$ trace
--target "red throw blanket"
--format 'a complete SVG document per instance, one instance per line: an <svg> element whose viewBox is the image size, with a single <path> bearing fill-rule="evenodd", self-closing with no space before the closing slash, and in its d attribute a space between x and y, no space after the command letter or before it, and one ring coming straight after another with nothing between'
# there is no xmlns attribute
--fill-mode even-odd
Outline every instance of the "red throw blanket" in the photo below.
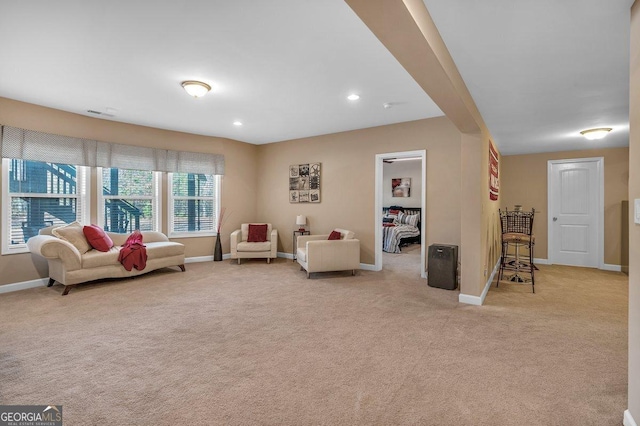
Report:
<svg viewBox="0 0 640 426"><path fill-rule="evenodd" d="M138 270L142 270L146 267L147 255L146 249L144 244L142 244L143 237L139 230L137 230L132 233L121 247L118 260L124 267L127 271L131 271L133 267Z"/></svg>

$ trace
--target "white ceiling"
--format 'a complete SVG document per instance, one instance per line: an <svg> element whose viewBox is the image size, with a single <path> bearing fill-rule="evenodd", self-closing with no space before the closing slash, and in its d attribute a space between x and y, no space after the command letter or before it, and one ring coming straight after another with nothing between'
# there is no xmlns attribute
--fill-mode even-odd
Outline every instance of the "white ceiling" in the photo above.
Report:
<svg viewBox="0 0 640 426"><path fill-rule="evenodd" d="M120 0L96 3L83 0L37 0L0 2L0 96L91 116L87 109L113 114L112 120L199 134L224 137L259 144L439 116L443 114L343 0L236 0L135 2ZM502 154L528 153L628 145L629 0L546 0L514 1L424 0ZM200 99L189 98L180 86L181 80L199 79L214 86L215 91ZM614 132L601 141L586 141L577 132L591 127L614 127ZM352 91L362 96L356 103L345 100ZM236 119L245 123L240 128L232 124ZM394 104L385 110L383 103Z"/></svg>
<svg viewBox="0 0 640 426"><path fill-rule="evenodd" d="M524 1L486 0L480 1L458 0L423 0L428 9L502 155L611 147L629 146L629 29L631 0L534 0ZM596 127L610 127L614 129L604 140L586 141L578 131Z"/></svg>
<svg viewBox="0 0 640 426"><path fill-rule="evenodd" d="M127 0L96 2L81 0L1 1L0 9L0 96L86 115L92 110L114 114L113 120L206 135L224 137L259 144L407 121L443 115L439 109L360 20L343 0L236 0L139 2ZM215 91L200 99L190 98L179 84L192 78L215 86ZM360 94L360 101L350 102L345 97L352 92ZM244 125L238 128L231 123L239 119ZM383 103L392 103L392 108L384 109Z"/></svg>

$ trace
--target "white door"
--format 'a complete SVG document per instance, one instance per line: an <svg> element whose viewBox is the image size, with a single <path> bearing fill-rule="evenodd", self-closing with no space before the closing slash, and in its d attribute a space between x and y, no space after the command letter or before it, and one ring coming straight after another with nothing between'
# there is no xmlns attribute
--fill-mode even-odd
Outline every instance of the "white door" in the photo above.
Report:
<svg viewBox="0 0 640 426"><path fill-rule="evenodd" d="M548 184L549 210L549 259L551 263L576 266L593 267L599 267L600 247L602 240L600 229L600 218L602 214L601 186L603 158L549 161L549 180Z"/></svg>

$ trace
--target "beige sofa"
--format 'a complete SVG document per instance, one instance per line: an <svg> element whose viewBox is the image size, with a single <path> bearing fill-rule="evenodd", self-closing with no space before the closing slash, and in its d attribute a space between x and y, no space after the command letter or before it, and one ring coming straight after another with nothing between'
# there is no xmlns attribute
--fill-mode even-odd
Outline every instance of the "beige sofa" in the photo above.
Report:
<svg viewBox="0 0 640 426"><path fill-rule="evenodd" d="M56 281L66 286L62 294L67 295L72 286L89 281L106 278L115 278L135 276L164 267L177 266L184 272L184 253L185 249L183 244L172 242L161 232L143 231L143 243L146 247L148 257L145 269L127 271L118 260L120 247L127 239L130 234L105 233L112 239L114 246L107 253L92 249L83 254L71 243L55 236L51 232L55 226L42 229L39 235L32 237L26 242L30 252L48 259L49 273L49 288Z"/></svg>
<svg viewBox="0 0 640 426"><path fill-rule="evenodd" d="M310 274L316 272L321 272L351 270L353 275L355 275L355 271L360 268L360 241L355 238L355 234L350 231L342 229L334 229L341 234L341 240L328 240L329 235L318 235L298 236L297 241L296 260L307 273L307 278L310 278Z"/></svg>
<svg viewBox="0 0 640 426"><path fill-rule="evenodd" d="M267 222L267 241L263 242L248 242L249 223L243 223L241 228L232 232L230 239L231 259L237 259L239 265L242 258L266 258L268 263L277 257L277 249L278 233L276 229L273 229L271 224ZM253 225L264 225L265 223L250 223Z"/></svg>

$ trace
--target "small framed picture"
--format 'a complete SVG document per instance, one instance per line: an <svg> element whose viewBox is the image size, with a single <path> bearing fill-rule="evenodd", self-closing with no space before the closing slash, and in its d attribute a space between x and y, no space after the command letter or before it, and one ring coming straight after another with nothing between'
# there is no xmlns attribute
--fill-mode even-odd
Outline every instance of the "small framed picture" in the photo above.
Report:
<svg viewBox="0 0 640 426"><path fill-rule="evenodd" d="M392 192L392 197L410 197L411 183L411 178L394 178L391 180Z"/></svg>

